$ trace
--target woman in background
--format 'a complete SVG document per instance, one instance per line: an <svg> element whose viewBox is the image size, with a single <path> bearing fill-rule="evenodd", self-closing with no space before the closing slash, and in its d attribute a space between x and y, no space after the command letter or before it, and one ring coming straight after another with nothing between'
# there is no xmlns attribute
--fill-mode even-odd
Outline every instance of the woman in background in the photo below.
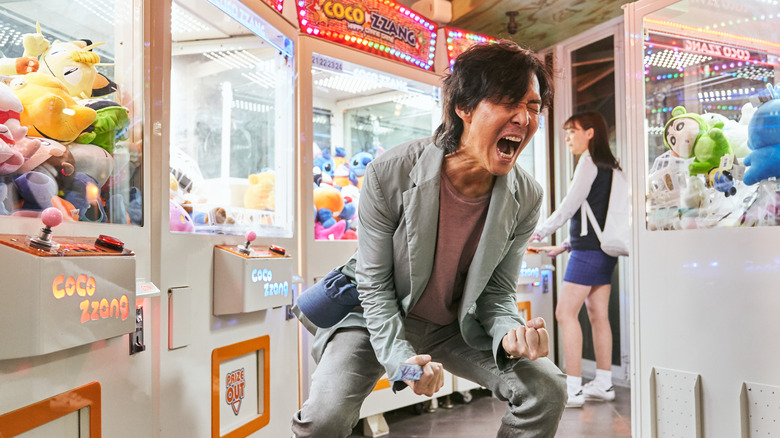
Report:
<svg viewBox="0 0 780 438"><path fill-rule="evenodd" d="M593 112L574 114L564 124L567 145L572 153L579 158L568 193L557 210L542 224L538 226L530 241L540 241L554 232L570 219L570 239L557 246L536 247L553 258L565 251L571 252L556 310L556 317L559 323L563 342L568 394L567 407L582 407L586 398L610 401L616 398L611 380L612 333L608 315L608 307L611 285L611 278L617 259L604 253L593 227L581 212L581 205L587 200L601 228L605 225L610 194L613 169L620 168L610 149L606 122L600 114ZM586 305L592 328L597 369L595 379L583 387L581 377L582 329L579 323L578 315L583 304ZM587 234L581 235L582 220L587 221Z"/></svg>

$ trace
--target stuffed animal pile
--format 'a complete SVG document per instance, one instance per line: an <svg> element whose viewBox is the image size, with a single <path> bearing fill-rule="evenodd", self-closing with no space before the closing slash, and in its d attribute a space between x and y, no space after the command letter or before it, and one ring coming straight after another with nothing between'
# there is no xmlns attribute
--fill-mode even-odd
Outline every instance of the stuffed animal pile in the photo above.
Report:
<svg viewBox="0 0 780 438"><path fill-rule="evenodd" d="M0 59L0 167L0 215L34 216L45 208L55 207L61 210L66 219L86 221L140 224L142 219L141 191L133 187L114 187L119 182L113 177L117 169L114 154L118 146L127 149L127 129L130 124L129 111L111 96L117 89L117 85L96 70L101 58L91 50L99 45L86 40L64 42L47 40L38 26L35 32L23 35L21 56Z"/></svg>
<svg viewBox="0 0 780 438"><path fill-rule="evenodd" d="M767 85L767 91L761 92L742 108L742 116L738 122L714 113L699 115L679 106L673 110L672 117L665 125L663 141L670 151L658 157L650 172L647 221L649 229L705 228L716 226L747 226L780 225L780 192L776 187L776 178L780 177L780 86Z"/></svg>
<svg viewBox="0 0 780 438"><path fill-rule="evenodd" d="M320 149L316 146L313 172L314 184L315 240L353 240L357 238L355 228L361 187L366 167L374 158L370 153L360 151L347 160L345 150L339 147L335 148L335 157L331 158L329 148Z"/></svg>

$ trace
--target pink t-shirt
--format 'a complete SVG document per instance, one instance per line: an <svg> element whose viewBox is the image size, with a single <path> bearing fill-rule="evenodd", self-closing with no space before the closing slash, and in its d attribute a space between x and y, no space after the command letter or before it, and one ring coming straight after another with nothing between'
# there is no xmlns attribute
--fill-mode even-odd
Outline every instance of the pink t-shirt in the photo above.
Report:
<svg viewBox="0 0 780 438"><path fill-rule="evenodd" d="M411 311L410 317L442 325L446 325L455 321L467 274L478 244L486 218L490 199L490 192L477 198L470 198L459 194L444 172L441 172L440 205L436 251L431 276L422 295Z"/></svg>

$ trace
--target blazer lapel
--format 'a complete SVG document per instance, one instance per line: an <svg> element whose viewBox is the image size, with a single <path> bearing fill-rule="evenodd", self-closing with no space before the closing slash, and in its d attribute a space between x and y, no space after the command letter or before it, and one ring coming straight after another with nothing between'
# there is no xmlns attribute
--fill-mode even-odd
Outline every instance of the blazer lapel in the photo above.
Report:
<svg viewBox="0 0 780 438"><path fill-rule="evenodd" d="M409 177L415 185L403 193L403 199L407 237L409 261L411 292L402 302L405 312L409 311L421 295L430 277L436 247L439 211L440 175L444 154L442 149L431 144L427 146L411 171Z"/></svg>
<svg viewBox="0 0 780 438"><path fill-rule="evenodd" d="M485 224L474 256L467 275L459 311L460 319L464 317L484 289L512 237L515 222L520 206L516 198L517 182L514 172L497 178L491 197Z"/></svg>

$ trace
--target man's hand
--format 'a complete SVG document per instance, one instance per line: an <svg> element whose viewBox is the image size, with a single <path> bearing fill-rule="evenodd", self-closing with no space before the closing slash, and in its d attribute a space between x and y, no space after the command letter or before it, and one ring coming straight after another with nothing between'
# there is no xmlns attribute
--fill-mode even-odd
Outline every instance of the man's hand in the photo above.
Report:
<svg viewBox="0 0 780 438"><path fill-rule="evenodd" d="M433 396L444 384L444 378L443 367L440 363L431 361L431 355L416 355L405 361L406 363L415 364L421 366L423 371L422 377L417 381L411 381L405 380L404 382L412 389L414 393L420 395Z"/></svg>
<svg viewBox="0 0 780 438"><path fill-rule="evenodd" d="M549 336L543 318L538 317L527 322L525 326L521 326L509 330L502 340L502 346L507 354L513 358L526 357L529 359L534 360L540 357L546 357L549 353Z"/></svg>

